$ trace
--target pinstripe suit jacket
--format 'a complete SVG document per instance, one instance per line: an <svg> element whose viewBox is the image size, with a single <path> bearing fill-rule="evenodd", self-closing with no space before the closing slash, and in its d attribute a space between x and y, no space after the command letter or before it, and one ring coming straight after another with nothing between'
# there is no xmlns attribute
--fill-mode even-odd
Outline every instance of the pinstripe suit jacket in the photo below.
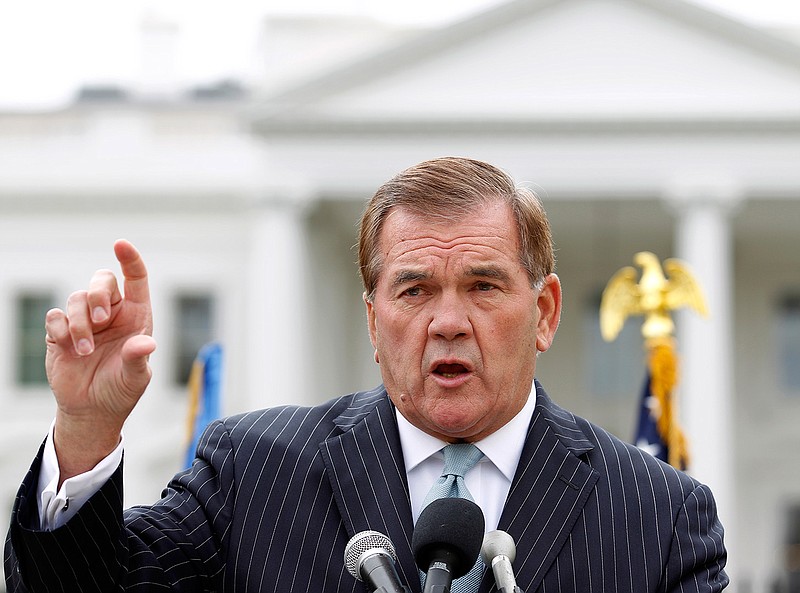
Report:
<svg viewBox="0 0 800 593"><path fill-rule="evenodd" d="M393 408L383 388L346 396L313 408L283 407L232 417L210 425L200 443L193 469L176 476L155 506L122 510L121 470L63 527L52 532L37 531L34 490L39 466L35 462L16 500L6 551L6 573L9 592L53 592L178 591L360 593L366 589L343 568L344 547L351 535L370 528L387 534L397 547L399 577L416 593L421 589L410 546L413 526L405 471ZM710 491L692 479L553 404L537 382L537 405L499 527L510 533L517 542L516 574L519 585L527 592L719 592L727 583L722 531ZM480 585L482 593L496 590L489 570Z"/></svg>

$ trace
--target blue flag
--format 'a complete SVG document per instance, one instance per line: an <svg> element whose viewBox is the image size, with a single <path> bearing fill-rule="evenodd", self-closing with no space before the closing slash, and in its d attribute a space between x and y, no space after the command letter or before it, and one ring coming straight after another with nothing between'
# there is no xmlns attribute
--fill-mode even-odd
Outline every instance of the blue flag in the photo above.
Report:
<svg viewBox="0 0 800 593"><path fill-rule="evenodd" d="M203 347L198 354L193 365L189 381L190 406L187 422L187 437L188 442L185 455L184 468L191 467L200 437L208 424L212 421L220 417L221 399L222 365L222 347L216 343L210 343Z"/></svg>
<svg viewBox="0 0 800 593"><path fill-rule="evenodd" d="M634 443L637 447L668 463L668 445L660 435L657 424L661 412L657 398L651 393L651 377L648 371L640 399L640 407L637 428Z"/></svg>

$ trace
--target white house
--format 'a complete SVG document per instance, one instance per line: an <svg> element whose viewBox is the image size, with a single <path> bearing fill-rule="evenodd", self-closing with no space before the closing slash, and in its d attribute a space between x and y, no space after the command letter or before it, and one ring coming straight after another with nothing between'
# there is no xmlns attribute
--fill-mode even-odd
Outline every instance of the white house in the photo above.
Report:
<svg viewBox="0 0 800 593"><path fill-rule="evenodd" d="M630 439L644 370L640 340L633 325L613 344L601 343L597 321L598 295L612 274L642 249L687 261L705 289L711 316L680 315L681 409L695 459L690 471L715 489L727 534L733 592L765 591L800 565L800 463L794 453L800 446L800 237L800 46L679 0L516 0L441 29L393 39L379 47L370 35L367 54L346 45L347 57L300 76L272 53L264 59L291 74L247 100L78 103L56 113L0 114L0 318L7 320L0 342L3 502L6 507L52 417L52 398L40 383L20 381L24 336L36 336L21 316L84 286L95 267L114 267L111 244L120 235L135 241L150 265L158 344L152 387L126 429L129 502L151 501L180 462L186 390L176 378L181 354L211 336L225 346L225 412L288 402L312 403L379 381L367 336L355 262L355 224L365 200L396 171L430 157L456 153L492 161L537 190L551 216L565 298L562 324L553 348L539 361L539 377L556 401Z"/></svg>

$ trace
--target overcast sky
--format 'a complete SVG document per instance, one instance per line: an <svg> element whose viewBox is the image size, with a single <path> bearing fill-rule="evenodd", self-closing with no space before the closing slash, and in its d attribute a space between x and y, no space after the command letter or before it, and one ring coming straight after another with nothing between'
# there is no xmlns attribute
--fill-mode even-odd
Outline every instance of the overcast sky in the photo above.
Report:
<svg viewBox="0 0 800 593"><path fill-rule="evenodd" d="M212 82L231 77L247 80L251 74L257 30L261 17L269 13L296 13L329 14L333 12L360 14L396 23L419 25L437 25L495 5L499 0L231 0L223 1L189 0L4 0L0 2L0 109L44 109L58 106L69 100L81 84L107 82L122 83L135 79L140 69L139 36L140 24L149 14L173 22L180 28L175 67L186 84ZM752 23L770 26L800 26L800 0L693 0L699 3Z"/></svg>

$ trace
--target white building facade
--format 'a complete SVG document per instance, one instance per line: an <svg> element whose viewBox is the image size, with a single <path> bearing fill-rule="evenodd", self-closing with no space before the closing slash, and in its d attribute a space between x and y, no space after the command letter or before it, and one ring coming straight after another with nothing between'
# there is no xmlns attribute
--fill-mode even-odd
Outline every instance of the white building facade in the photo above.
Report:
<svg viewBox="0 0 800 593"><path fill-rule="evenodd" d="M180 463L187 400L178 370L188 348L208 337L225 346L225 413L283 403L312 403L377 383L355 262L355 225L365 200L392 174L423 159L460 154L494 162L537 191L551 218L565 297L563 321L554 345L538 364L539 377L555 401L627 438L632 438L643 371L641 341L632 327L613 345L602 344L597 325L598 295L612 274L642 249L688 262L706 291L711 317L678 316L681 360L681 411L694 456L691 472L715 490L731 553L732 592L766 591L800 562L790 551L800 525L800 432L800 236L800 47L769 34L676 0L517 0L484 14L358 55L251 101L81 104L49 114L0 114L0 315L8 329L0 338L0 420L3 424L2 503L9 507L14 491L52 418L53 403L45 385L24 379L20 358L25 314L50 299L58 306L99 267L116 267L110 245L122 236L137 244L150 267L158 348L153 358L154 382L126 428L128 498L130 503L152 501Z"/></svg>

